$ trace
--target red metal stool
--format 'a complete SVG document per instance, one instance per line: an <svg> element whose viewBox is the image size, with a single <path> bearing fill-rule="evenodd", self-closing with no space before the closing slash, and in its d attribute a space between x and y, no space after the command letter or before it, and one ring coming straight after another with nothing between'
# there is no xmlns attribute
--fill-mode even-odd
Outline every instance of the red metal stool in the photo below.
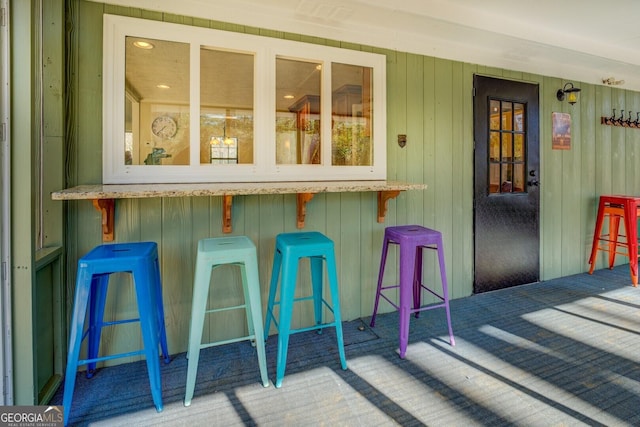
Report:
<svg viewBox="0 0 640 427"><path fill-rule="evenodd" d="M598 251L604 251L609 253L609 269L613 268L617 253L629 257L631 278L634 286L638 284L638 252L637 229L637 219L640 215L639 206L640 198L628 196L614 196L605 195L600 196L591 253L589 260L590 267L589 274L594 272ZM602 234L603 223L606 216L609 220L609 228L608 233ZM625 234L621 235L618 230L621 218L625 227ZM624 241L620 241L619 237L624 237Z"/></svg>
<svg viewBox="0 0 640 427"><path fill-rule="evenodd" d="M417 318L420 311L445 307L450 343L454 347L455 341L452 330L449 304L449 300L442 237L440 232L417 225L406 225L402 226L386 227L385 232L374 308L370 325L374 328L380 297L386 300L400 312L400 336L399 341L400 357L404 359L408 340L410 315L414 313ZM424 285L422 277L423 249L437 250L442 288L442 295ZM388 286L382 286L384 272L389 244L396 244L400 246L400 273L399 284ZM421 295L423 289L429 292L443 302L421 306ZM385 295L383 291L399 288L400 294L398 305ZM413 307L410 305L413 299Z"/></svg>

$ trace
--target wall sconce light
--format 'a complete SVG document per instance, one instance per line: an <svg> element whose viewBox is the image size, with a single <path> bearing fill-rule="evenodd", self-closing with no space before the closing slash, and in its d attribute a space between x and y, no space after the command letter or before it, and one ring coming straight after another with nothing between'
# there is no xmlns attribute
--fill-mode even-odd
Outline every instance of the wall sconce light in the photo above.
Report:
<svg viewBox="0 0 640 427"><path fill-rule="evenodd" d="M573 83L569 82L564 85L563 89L558 89L557 94L557 98L560 102L565 100L565 94L569 104L573 105L577 102L578 98L578 94L582 89L574 87Z"/></svg>

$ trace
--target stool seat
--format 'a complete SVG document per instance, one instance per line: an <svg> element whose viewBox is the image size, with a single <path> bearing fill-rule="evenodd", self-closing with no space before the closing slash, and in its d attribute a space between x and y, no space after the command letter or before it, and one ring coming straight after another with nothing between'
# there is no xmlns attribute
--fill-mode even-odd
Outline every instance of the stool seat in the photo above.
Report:
<svg viewBox="0 0 640 427"><path fill-rule="evenodd" d="M262 313L256 248L253 242L246 236L229 236L231 237L209 238L199 240L198 245L194 281L193 298L189 337L187 378L184 405L189 406L193 397L196 381L200 350L206 348L246 340L255 341L261 378L263 386L267 387L269 383L266 365L266 360L262 321ZM207 309L207 305L212 278L213 270L221 265L235 265L239 267L241 272L244 303L236 306ZM205 315L236 309L244 309L246 314L248 334L244 336L228 339L202 343L202 337ZM215 275L213 279L214 286L222 286L223 282L218 284Z"/></svg>
<svg viewBox="0 0 640 427"><path fill-rule="evenodd" d="M69 345L63 401L65 423L68 422L75 384L75 377L78 366L87 365L87 378L93 377L97 362L137 355L145 355L153 400L157 411L161 412L163 408L159 356L159 348L165 363L169 363L162 297L162 290L156 242L135 242L99 245L78 260L76 287L70 332ZM139 318L131 319L123 319L107 322L103 318L109 281L111 273L130 273L136 296ZM98 357L102 328L132 322L140 322L144 348L142 350L102 356ZM82 341L88 338L87 359L80 359L80 352ZM88 310L89 326L85 332L85 317Z"/></svg>
<svg viewBox="0 0 640 427"><path fill-rule="evenodd" d="M319 232L298 232L296 233L282 233L276 236L276 242L265 324L265 339L266 341L272 320L278 331L278 341L277 368L275 386L280 388L284 376L286 364L289 338L291 334L312 330L317 330L321 332L323 328L334 327L336 332L339 355L342 369L346 370L347 366L344 348L340 307L340 302L333 240ZM291 329L291 321L294 303L308 300L313 300L315 324L311 326ZM310 258L312 296L295 297L299 261L304 258ZM326 265L332 306L323 297L323 261ZM333 321L323 323L323 306L333 313ZM279 304L279 316L274 315L274 308ZM275 300L280 280L279 300Z"/></svg>
<svg viewBox="0 0 640 427"><path fill-rule="evenodd" d="M394 308L400 312L399 352L401 359L405 357L408 339L410 314L414 313L417 318L419 312L437 308L445 308L450 344L455 345L451 323L448 288L442 238L442 234L438 231L418 225L389 226L385 229L378 280L373 312L370 326L374 327L380 299L381 297L388 301ZM437 250L442 289L442 293L438 293L433 287L427 287L423 282L423 249ZM400 252L399 261L400 277L398 284L383 286L383 280L389 245L399 245ZM443 302L422 306L421 297L423 289L427 291ZM391 289L399 289L399 305L384 292Z"/></svg>

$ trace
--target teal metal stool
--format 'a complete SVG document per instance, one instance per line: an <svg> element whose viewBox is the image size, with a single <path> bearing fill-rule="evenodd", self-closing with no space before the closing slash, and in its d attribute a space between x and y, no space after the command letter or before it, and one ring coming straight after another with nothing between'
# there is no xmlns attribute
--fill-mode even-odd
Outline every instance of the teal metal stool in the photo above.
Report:
<svg viewBox="0 0 640 427"><path fill-rule="evenodd" d="M165 363L169 363L162 297L162 292L157 247L156 242L135 242L110 244L97 246L78 261L75 298L72 317L63 401L65 423L68 423L75 383L76 373L78 366L87 364L87 379L93 376L97 362L143 354L145 355L153 400L158 413L163 410L161 379L159 361L159 347ZM105 323L103 317L110 274L120 272L131 272L140 318L117 320ZM140 321L144 348L142 350L98 357L102 327ZM79 359L82 341L88 337L87 359ZM84 331L87 309L89 313L89 327Z"/></svg>
<svg viewBox="0 0 640 427"><path fill-rule="evenodd" d="M342 369L346 370L347 366L344 349L340 309L340 303L333 241L321 233L317 232L301 232L297 233L285 233L277 235L266 317L265 332L266 341L272 319L278 331L277 372L275 386L280 387L285 373L289 336L294 333L312 330L321 330L328 327L335 327L339 355ZM294 302L313 300L314 306L315 325L291 330L291 320ZM296 283L299 261L303 258L310 258L310 263L313 295L304 297L295 298ZM323 260L326 263L332 306L323 298ZM322 316L323 306L327 307L333 314L334 320L329 323L323 323ZM277 291L280 272L281 276L279 301L275 300ZM274 314L275 305L279 305L279 320Z"/></svg>
<svg viewBox="0 0 640 427"><path fill-rule="evenodd" d="M193 397L197 374L200 350L206 348L246 340L255 340L255 344L262 383L266 388L269 384L266 365L266 359L263 332L261 301L256 248L252 241L246 236L211 238L199 240L198 245L194 282L192 311L189 337L187 378L184 405L189 406ZM230 264L239 266L241 272L244 297L244 304L238 306L207 309L207 304L212 272L216 267ZM248 335L241 337L207 343L202 343L202 336L205 314L213 313L244 308L247 318Z"/></svg>

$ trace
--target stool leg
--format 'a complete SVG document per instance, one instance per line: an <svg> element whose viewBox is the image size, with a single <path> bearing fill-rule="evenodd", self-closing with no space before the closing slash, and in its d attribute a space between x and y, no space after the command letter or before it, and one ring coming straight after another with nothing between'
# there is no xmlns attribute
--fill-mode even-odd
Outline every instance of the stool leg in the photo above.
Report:
<svg viewBox="0 0 640 427"><path fill-rule="evenodd" d="M598 247L598 243L600 239L600 235L602 230L602 226L604 217L604 201L599 201L598 209L595 226L591 252L589 260L590 267L589 274L592 274L595 268L596 261L597 257Z"/></svg>
<svg viewBox="0 0 640 427"><path fill-rule="evenodd" d="M136 292L144 349L152 396L157 412L163 411L161 378L158 353L159 343L159 334L157 320L156 300L153 297L151 288L156 285L150 283L154 275L153 268L149 263L144 263L144 265L140 266L132 271ZM148 285L144 286L145 280Z"/></svg>
<svg viewBox="0 0 640 427"><path fill-rule="evenodd" d="M385 236L383 243L381 254L381 258L379 270L378 280L376 293L372 318L370 322L370 326L373 327L375 326L375 321L380 298L385 267L387 255L389 240Z"/></svg>
<svg viewBox="0 0 640 427"><path fill-rule="evenodd" d="M260 292L260 286L258 270L257 257L251 256L245 263L242 268L242 278L244 291L248 328L249 326L249 334L254 336L261 378L264 387L268 387L269 383L266 361L266 357L263 326L262 325L262 318Z"/></svg>
<svg viewBox="0 0 640 427"><path fill-rule="evenodd" d="M291 320L293 308L293 303L299 258L288 256L283 261L283 266L281 274L280 295L280 308L278 326L278 342L276 372L276 388L281 388L286 366Z"/></svg>
<svg viewBox="0 0 640 427"><path fill-rule="evenodd" d="M609 217L609 269L613 269L615 261L618 244L619 230L620 216L615 214L610 214Z"/></svg>
<svg viewBox="0 0 640 427"><path fill-rule="evenodd" d="M154 261L153 272L155 276L153 282L155 285L154 289L156 306L157 319L159 334L159 340L164 362L169 364L170 360L167 342L163 303L162 288L162 284L158 257L156 257Z"/></svg>
<svg viewBox="0 0 640 427"><path fill-rule="evenodd" d="M327 255L326 259L333 311L337 339L337 343L342 370L347 370L347 365L344 346L341 315L340 296L339 292L335 258L335 254L332 252Z"/></svg>
<svg viewBox="0 0 640 427"><path fill-rule="evenodd" d="M204 262L201 258L197 258L194 279L191 320L190 325L189 340L187 356L188 362L186 388L184 402L184 406L190 406L194 392L197 374L199 360L199 356L202 340L202 334L211 278L212 266L208 263Z"/></svg>
<svg viewBox="0 0 640 427"><path fill-rule="evenodd" d="M92 277L89 301L89 326L87 348L87 359L95 359L98 355L102 330L108 285L110 274L97 274ZM95 372L96 366L96 362L91 362L87 364L86 378L92 378Z"/></svg>
<svg viewBox="0 0 640 427"><path fill-rule="evenodd" d="M631 277L633 286L636 287L638 283L638 258L637 213L637 207L634 201L630 200L627 200L624 207L625 216L624 217L625 231L627 242Z"/></svg>
<svg viewBox="0 0 640 427"><path fill-rule="evenodd" d="M270 326L272 319L275 319L273 311L273 307L275 302L275 298L278 285L278 281L282 262L282 253L276 248L274 255L271 278L269 288L269 295L267 307L267 311L265 316L264 339L266 342L270 330ZM280 311L282 310L280 307Z"/></svg>
<svg viewBox="0 0 640 427"><path fill-rule="evenodd" d="M409 326L413 284L413 280L415 276L415 255L416 247L404 244L400 244L400 280L399 284L400 292L399 314L400 320L399 343L400 358L404 358L408 342Z"/></svg>
<svg viewBox="0 0 640 427"><path fill-rule="evenodd" d="M444 302L447 322L449 335L450 339L450 345L455 347L455 341L452 329L451 320L449 299L448 286L445 263L443 246L442 237L440 236L437 246L438 258L441 278L443 295Z"/></svg>
<svg viewBox="0 0 640 427"><path fill-rule="evenodd" d="M322 315L323 283L323 267L324 258L317 256L310 257L311 274L314 306L314 316L316 325L322 324ZM318 335L322 333L322 328L317 331Z"/></svg>
<svg viewBox="0 0 640 427"><path fill-rule="evenodd" d="M413 283L413 306L414 310L418 310L421 306L421 295L422 291L421 286L423 282L423 248L420 246L416 247L414 274ZM414 313L415 318L419 318L419 310Z"/></svg>
<svg viewBox="0 0 640 427"><path fill-rule="evenodd" d="M78 270L76 284L76 288L72 315L67 360L63 398L63 410L65 423L68 423L73 395L75 385L76 375L82 339L84 332L84 322L90 294L92 275L86 268L79 265Z"/></svg>

